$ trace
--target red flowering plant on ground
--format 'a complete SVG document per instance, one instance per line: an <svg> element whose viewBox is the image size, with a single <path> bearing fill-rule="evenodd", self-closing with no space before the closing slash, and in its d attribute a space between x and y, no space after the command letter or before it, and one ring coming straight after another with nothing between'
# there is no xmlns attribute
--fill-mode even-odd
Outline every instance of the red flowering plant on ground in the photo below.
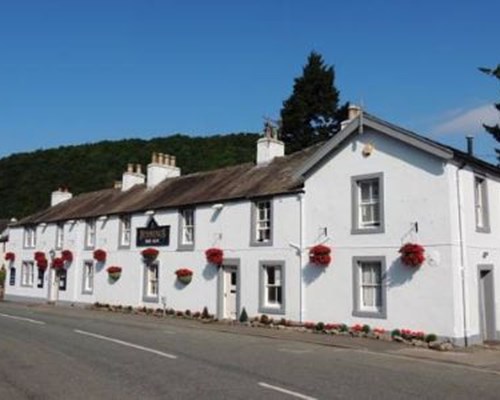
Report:
<svg viewBox="0 0 500 400"><path fill-rule="evenodd" d="M101 249L96 249L93 253L93 258L98 262L105 262L107 257L107 254L105 250Z"/></svg>
<svg viewBox="0 0 500 400"><path fill-rule="evenodd" d="M4 257L6 261L14 262L15 260L15 253L11 252L7 252Z"/></svg>
<svg viewBox="0 0 500 400"><path fill-rule="evenodd" d="M62 258L64 262L71 263L73 260L73 253L69 250L63 250L61 253L61 258Z"/></svg>
<svg viewBox="0 0 500 400"><path fill-rule="evenodd" d="M64 260L60 257L56 257L58 258L54 258L52 262L52 268L56 270L60 270L64 268Z"/></svg>
<svg viewBox="0 0 500 400"><path fill-rule="evenodd" d="M153 248L145 248L141 253L142 256L145 262L149 263L155 261L159 254L159 252L157 249Z"/></svg>
<svg viewBox="0 0 500 400"><path fill-rule="evenodd" d="M309 252L310 262L314 264L319 266L326 267L330 264L332 259L331 254L331 248L325 245L320 244L312 247Z"/></svg>
<svg viewBox="0 0 500 400"><path fill-rule="evenodd" d="M400 332L400 336L405 339L408 340L414 339L423 341L425 337L425 333L421 331L413 331L409 329L401 329Z"/></svg>
<svg viewBox="0 0 500 400"><path fill-rule="evenodd" d="M216 265L221 265L223 262L223 256L224 258L223 250L218 248L210 248L205 251L205 253L207 262Z"/></svg>
<svg viewBox="0 0 500 400"><path fill-rule="evenodd" d="M425 251L424 247L418 244L412 243L405 243L399 250L400 256L402 263L408 266L417 268L421 266L425 260Z"/></svg>

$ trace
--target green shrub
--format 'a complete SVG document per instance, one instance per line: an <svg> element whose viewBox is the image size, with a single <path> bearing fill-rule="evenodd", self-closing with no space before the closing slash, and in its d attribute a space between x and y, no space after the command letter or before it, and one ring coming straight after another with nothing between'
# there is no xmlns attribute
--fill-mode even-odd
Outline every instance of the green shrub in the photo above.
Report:
<svg viewBox="0 0 500 400"><path fill-rule="evenodd" d="M318 322L315 327L316 331L323 331L325 328L325 324L322 322Z"/></svg>
<svg viewBox="0 0 500 400"><path fill-rule="evenodd" d="M425 335L425 342L429 343L437 340L437 335L432 333Z"/></svg>
<svg viewBox="0 0 500 400"><path fill-rule="evenodd" d="M260 318L260 323L265 324L266 324L266 325L270 323L270 319L266 314L262 314Z"/></svg>
<svg viewBox="0 0 500 400"><path fill-rule="evenodd" d="M371 329L369 325L365 324L364 326L363 324L362 331L363 332L366 334L370 333Z"/></svg>
<svg viewBox="0 0 500 400"><path fill-rule="evenodd" d="M248 315L244 306L243 308L240 315L239 321L242 323L244 323L248 321Z"/></svg>
<svg viewBox="0 0 500 400"><path fill-rule="evenodd" d="M344 324L341 324L339 327L339 331L342 332L348 332L349 330L349 329L348 325Z"/></svg>
<svg viewBox="0 0 500 400"><path fill-rule="evenodd" d="M191 315L191 311L188 309L187 309L184 314L186 314L184 315L190 317Z"/></svg>
<svg viewBox="0 0 500 400"><path fill-rule="evenodd" d="M210 317L210 315L206 306L203 309L201 316L204 319L209 319Z"/></svg>
<svg viewBox="0 0 500 400"><path fill-rule="evenodd" d="M6 271L4 267L3 266L0 270L0 287L4 287L5 280L6 276Z"/></svg>
<svg viewBox="0 0 500 400"><path fill-rule="evenodd" d="M401 331L398 329L394 329L393 331L392 329L391 336L392 337L401 336Z"/></svg>

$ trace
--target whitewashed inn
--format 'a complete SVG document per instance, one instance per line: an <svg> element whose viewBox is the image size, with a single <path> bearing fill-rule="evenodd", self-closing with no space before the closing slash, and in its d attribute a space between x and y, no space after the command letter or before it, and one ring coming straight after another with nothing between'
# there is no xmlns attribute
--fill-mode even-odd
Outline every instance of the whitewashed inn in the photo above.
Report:
<svg viewBox="0 0 500 400"><path fill-rule="evenodd" d="M52 206L11 226L7 251L15 254L15 260L7 264L6 299L77 304L103 303L161 308L165 305L176 310L200 311L205 307L220 318L237 318L244 306L250 317L261 314L298 321L364 324L385 329L402 328L431 332L464 345L500 337L500 169L472 156L472 151L464 152L439 144L351 107L351 118L337 135L326 142L284 157L284 145L269 132L257 142L257 162L182 176L173 157L157 154L143 175L139 166L131 166L123 175L122 186L74 196L66 191L55 191L52 197ZM407 242L423 245L426 259L419 268L402 264L398 249ZM327 267L310 262L309 249L320 243L330 247L332 259ZM49 263L64 250L71 250L74 259L57 275ZM224 260L221 267L207 261L205 251L211 247L223 250ZM174 272L182 267L193 270L192 281L186 285L179 281ZM50 268L44 272L37 269L34 252L45 252ZM160 251L155 262L145 262L140 252L149 246ZM110 279L106 270L110 266L122 267L120 279ZM97 248L106 251L106 262L94 261L93 253Z"/></svg>

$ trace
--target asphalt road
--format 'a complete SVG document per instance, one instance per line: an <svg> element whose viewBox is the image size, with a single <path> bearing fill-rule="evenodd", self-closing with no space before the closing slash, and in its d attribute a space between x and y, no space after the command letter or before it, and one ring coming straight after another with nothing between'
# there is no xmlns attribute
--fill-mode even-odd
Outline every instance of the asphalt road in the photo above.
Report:
<svg viewBox="0 0 500 400"><path fill-rule="evenodd" d="M496 399L500 398L500 373L492 371L355 350L329 347L306 343L230 334L209 329L198 323L142 317L74 309L27 307L0 302L0 399L277 399Z"/></svg>

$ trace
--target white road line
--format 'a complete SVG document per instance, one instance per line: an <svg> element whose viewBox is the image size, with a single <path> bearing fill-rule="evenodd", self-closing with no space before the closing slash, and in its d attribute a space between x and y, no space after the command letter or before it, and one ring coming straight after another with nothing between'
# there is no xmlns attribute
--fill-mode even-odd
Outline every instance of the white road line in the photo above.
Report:
<svg viewBox="0 0 500 400"><path fill-rule="evenodd" d="M163 332L170 335L175 335L176 333L177 332L166 330L163 331Z"/></svg>
<svg viewBox="0 0 500 400"><path fill-rule="evenodd" d="M22 317L16 316L11 315L7 314L0 313L0 316L7 318L28 322L35 324L43 325L47 324L45 322Z"/></svg>
<svg viewBox="0 0 500 400"><path fill-rule="evenodd" d="M316 398L310 397L297 392L292 391L279 387L262 382L258 382L259 386L269 389L273 390L290 395L291 396L305 400L316 400Z"/></svg>
<svg viewBox="0 0 500 400"><path fill-rule="evenodd" d="M92 337L99 339L104 340L123 345L129 347L148 352L161 356L171 359L177 359L177 356L146 347L135 344L117 339L97 334L79 330L74 330L74 332L80 334Z"/></svg>

